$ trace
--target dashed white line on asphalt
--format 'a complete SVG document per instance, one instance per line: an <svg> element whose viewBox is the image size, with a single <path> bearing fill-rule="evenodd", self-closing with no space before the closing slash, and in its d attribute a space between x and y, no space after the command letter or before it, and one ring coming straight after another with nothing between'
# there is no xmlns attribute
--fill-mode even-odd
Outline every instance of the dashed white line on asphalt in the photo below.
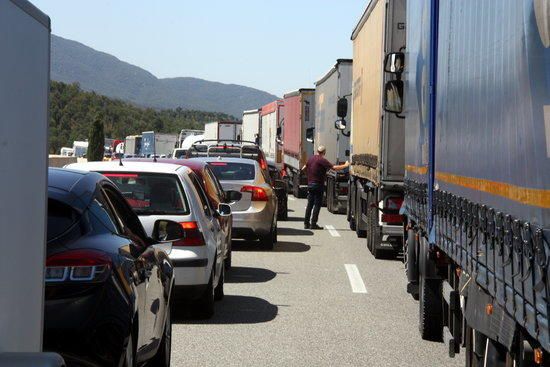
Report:
<svg viewBox="0 0 550 367"><path fill-rule="evenodd" d="M329 232L331 236L336 237L341 237L339 233L334 227L335 226L330 225L326 225L325 227Z"/></svg>
<svg viewBox="0 0 550 367"><path fill-rule="evenodd" d="M355 264L345 264L345 268L351 285L352 291L354 293L361 293L366 294L367 290L357 267Z"/></svg>

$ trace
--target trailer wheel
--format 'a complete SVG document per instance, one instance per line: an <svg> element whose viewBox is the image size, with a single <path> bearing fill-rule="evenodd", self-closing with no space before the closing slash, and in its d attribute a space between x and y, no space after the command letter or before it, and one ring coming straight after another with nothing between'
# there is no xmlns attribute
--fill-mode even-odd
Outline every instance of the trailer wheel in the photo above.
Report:
<svg viewBox="0 0 550 367"><path fill-rule="evenodd" d="M361 195L358 188L357 187L355 198L356 198L355 213L356 234L358 238L366 238L367 234L367 231L363 229L360 229L361 225L359 224L363 221L362 217L363 211L363 204L362 206L363 201L361 197Z"/></svg>
<svg viewBox="0 0 550 367"><path fill-rule="evenodd" d="M465 336L465 367L482 367L484 358L486 341L486 337L472 328L466 325Z"/></svg>
<svg viewBox="0 0 550 367"><path fill-rule="evenodd" d="M410 228L407 232L406 248L404 252L405 258L405 262L407 278L409 284L415 285L416 290L417 289L418 283L418 269L417 248L418 244L416 240L416 232L411 229ZM418 300L419 298L419 294L418 290L410 292L413 299Z"/></svg>
<svg viewBox="0 0 550 367"><path fill-rule="evenodd" d="M355 219L356 215L355 198L355 184L351 183L349 188L348 197L348 220L350 228L350 230L355 231L356 229L356 223Z"/></svg>
<svg viewBox="0 0 550 367"><path fill-rule="evenodd" d="M419 305L419 329L422 339L432 341L441 341L442 339L443 325L442 280L438 279L426 279L420 274Z"/></svg>

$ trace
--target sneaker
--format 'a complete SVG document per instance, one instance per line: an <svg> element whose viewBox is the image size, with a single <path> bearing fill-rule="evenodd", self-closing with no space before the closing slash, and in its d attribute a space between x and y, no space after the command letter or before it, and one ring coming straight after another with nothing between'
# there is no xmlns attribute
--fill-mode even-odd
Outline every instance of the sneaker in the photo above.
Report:
<svg viewBox="0 0 550 367"><path fill-rule="evenodd" d="M304 223L304 229L310 229L310 224L308 223Z"/></svg>
<svg viewBox="0 0 550 367"><path fill-rule="evenodd" d="M309 228L315 230L319 230L324 229L323 227L319 226L316 224L311 224Z"/></svg>

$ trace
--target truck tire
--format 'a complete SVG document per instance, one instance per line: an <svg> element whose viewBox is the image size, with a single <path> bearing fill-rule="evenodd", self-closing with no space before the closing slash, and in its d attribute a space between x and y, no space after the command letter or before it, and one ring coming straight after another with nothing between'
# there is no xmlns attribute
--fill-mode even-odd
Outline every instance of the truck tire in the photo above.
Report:
<svg viewBox="0 0 550 367"><path fill-rule="evenodd" d="M332 185L333 187L332 180L327 178L326 191L326 203L327 211L331 213L333 213L332 190Z"/></svg>
<svg viewBox="0 0 550 367"><path fill-rule="evenodd" d="M299 175L297 174L293 174L292 179L292 192L294 197L298 198L300 197L299 188Z"/></svg>
<svg viewBox="0 0 550 367"><path fill-rule="evenodd" d="M406 248L404 252L405 258L405 263L407 278L408 283L414 285L418 286L418 264L417 249L416 232L410 228L407 232ZM414 300L419 300L419 294L418 290L410 293Z"/></svg>
<svg viewBox="0 0 550 367"><path fill-rule="evenodd" d="M367 231L363 229L360 229L360 224L363 221L362 216L363 212L362 199L358 188L357 187L355 196L356 200L355 211L356 229L356 234L358 238L366 238L367 234Z"/></svg>
<svg viewBox="0 0 550 367"><path fill-rule="evenodd" d="M465 334L465 367L482 367L484 359L484 351L485 347L481 348L482 344L484 346L486 342L486 338L480 333L476 331L472 328L466 325ZM484 340L479 340L481 338Z"/></svg>
<svg viewBox="0 0 550 367"><path fill-rule="evenodd" d="M348 223L349 221L350 230L355 231L356 229L356 223L355 218L356 214L355 209L355 184L350 182L350 186L348 196L348 217L349 215Z"/></svg>
<svg viewBox="0 0 550 367"><path fill-rule="evenodd" d="M419 329L422 339L432 341L442 341L443 327L442 281L439 279L425 279L421 274L420 278L419 291Z"/></svg>

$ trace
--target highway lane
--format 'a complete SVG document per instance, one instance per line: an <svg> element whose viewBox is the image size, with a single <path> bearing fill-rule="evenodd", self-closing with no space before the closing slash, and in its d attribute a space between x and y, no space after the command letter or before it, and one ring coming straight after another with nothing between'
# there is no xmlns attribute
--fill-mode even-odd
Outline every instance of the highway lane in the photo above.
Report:
<svg viewBox="0 0 550 367"><path fill-rule="evenodd" d="M180 314L173 327L172 365L177 366L392 366L464 366L463 353L450 360L445 344L422 341L418 331L418 304L405 291L404 263L396 260L375 260L366 248L365 239L360 239L350 230L344 215L333 215L322 209L319 224L329 228L316 231L304 230L302 222L305 200L289 200L289 221L279 222L279 242L273 251L260 250L253 242L234 241L233 267L227 277L224 300L216 304L216 314L211 320L196 320Z"/></svg>

